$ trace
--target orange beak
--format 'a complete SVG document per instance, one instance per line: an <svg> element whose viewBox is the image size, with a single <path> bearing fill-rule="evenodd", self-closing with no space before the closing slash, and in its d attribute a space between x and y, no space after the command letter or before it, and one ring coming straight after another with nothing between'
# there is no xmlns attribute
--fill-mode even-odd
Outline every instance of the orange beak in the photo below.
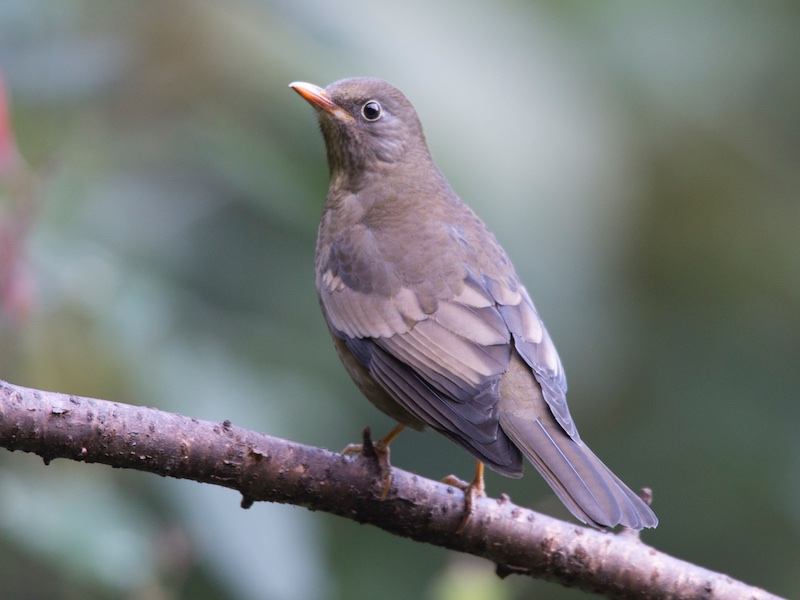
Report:
<svg viewBox="0 0 800 600"><path fill-rule="evenodd" d="M342 117L352 118L348 113L329 99L324 89L310 83L304 82L292 82L289 86L318 111L324 111L335 116Z"/></svg>
<svg viewBox="0 0 800 600"><path fill-rule="evenodd" d="M310 83L302 82L294 82L288 85L314 107L318 110L331 111L338 107L328 98L324 89Z"/></svg>

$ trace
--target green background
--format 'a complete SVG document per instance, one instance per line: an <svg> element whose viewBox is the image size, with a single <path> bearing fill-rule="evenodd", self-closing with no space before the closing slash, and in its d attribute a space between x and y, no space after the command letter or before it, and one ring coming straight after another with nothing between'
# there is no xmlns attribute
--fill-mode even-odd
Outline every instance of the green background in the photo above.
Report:
<svg viewBox="0 0 800 600"><path fill-rule="evenodd" d="M319 312L313 284L313 243L328 179L324 151L312 109L286 86L296 79L323 85L350 75L380 76L402 89L419 111L433 154L455 189L489 224L516 264L560 351L570 382L570 405L584 439L631 487L651 486L660 526L642 537L660 550L792 598L800 595L800 196L800 4L788 2L458 1L155 1L6 0L0 4L0 66L11 100L17 141L32 176L21 189L6 172L0 202L0 227L19 232L11 293L0 304L0 378L33 387L153 406L337 450L356 440L364 424L384 433L392 424L359 395L337 360ZM15 599L395 599L582 598L583 593L523 578L497 580L491 565L302 508L261 504L243 512L233 491L60 460L46 467L34 456L0 450L0 598ZM393 464L432 477L472 474L473 461L441 436L410 432L393 444ZM569 515L531 468L521 481L489 475L488 492L563 518Z"/></svg>

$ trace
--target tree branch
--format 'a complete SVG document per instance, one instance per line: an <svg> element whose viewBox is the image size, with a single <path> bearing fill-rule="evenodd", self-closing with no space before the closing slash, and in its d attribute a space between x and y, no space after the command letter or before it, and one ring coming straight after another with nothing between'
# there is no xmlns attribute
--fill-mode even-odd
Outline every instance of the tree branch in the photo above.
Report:
<svg viewBox="0 0 800 600"><path fill-rule="evenodd" d="M375 458L363 454L351 457L246 430L225 422L221 424L198 420L154 409L19 387L0 380L0 447L36 453L48 463L56 457L138 470L232 488L241 492L243 508L257 500L298 505L374 525L391 533L489 559L497 564L498 575L525 574L615 598L637 598L776 599L772 594L667 555L642 543L635 532L605 533L563 522L518 506L506 499L479 498L472 518L462 533L455 533L464 516L464 493L452 487L392 467L391 489L385 500L380 500L385 481Z"/></svg>

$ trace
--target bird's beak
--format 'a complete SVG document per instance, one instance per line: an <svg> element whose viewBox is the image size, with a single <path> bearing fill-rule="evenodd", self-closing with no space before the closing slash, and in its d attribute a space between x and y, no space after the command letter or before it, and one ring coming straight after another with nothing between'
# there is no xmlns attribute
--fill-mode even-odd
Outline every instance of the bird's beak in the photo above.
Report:
<svg viewBox="0 0 800 600"><path fill-rule="evenodd" d="M345 116L349 118L352 118L348 113L329 99L324 89L310 83L302 82L297 81L288 85L295 91L318 111L323 111L341 117Z"/></svg>

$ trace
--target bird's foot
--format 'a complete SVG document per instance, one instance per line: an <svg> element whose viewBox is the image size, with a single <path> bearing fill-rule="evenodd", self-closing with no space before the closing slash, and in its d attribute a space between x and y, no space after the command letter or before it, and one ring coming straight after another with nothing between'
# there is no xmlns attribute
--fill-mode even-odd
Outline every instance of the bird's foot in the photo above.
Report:
<svg viewBox="0 0 800 600"><path fill-rule="evenodd" d="M484 470L484 466L482 462L478 462L475 476L472 482L468 483L453 475L449 475L441 480L444 483L462 490L465 495L465 514L460 524L455 533L458 534L462 533L470 521L474 511L477 498L486 496L483 476Z"/></svg>
<svg viewBox="0 0 800 600"><path fill-rule="evenodd" d="M380 499L385 500L389 493L392 481L389 443L404 429L404 425L398 425L385 436L376 442L372 442L371 429L366 426L362 432L363 440L362 444L350 444L342 450L341 454L352 454L359 453L368 458L374 461L378 468L380 476L383 480L383 487Z"/></svg>

